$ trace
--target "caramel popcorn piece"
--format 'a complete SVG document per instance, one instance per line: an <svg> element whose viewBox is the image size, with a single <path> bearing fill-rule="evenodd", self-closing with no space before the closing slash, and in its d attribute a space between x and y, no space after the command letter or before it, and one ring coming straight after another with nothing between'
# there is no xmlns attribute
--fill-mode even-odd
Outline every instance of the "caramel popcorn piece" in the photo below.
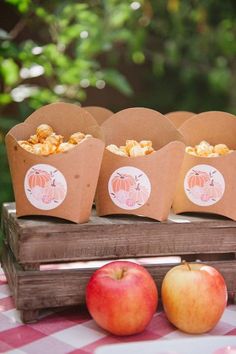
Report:
<svg viewBox="0 0 236 354"><path fill-rule="evenodd" d="M134 147L135 146L140 146L138 142L135 140L126 140L126 144L125 147L126 145L126 150L128 154L129 156L130 154L130 149Z"/></svg>
<svg viewBox="0 0 236 354"><path fill-rule="evenodd" d="M36 144L39 143L38 137L35 133L35 135L31 135L29 139L28 138L28 142L32 144Z"/></svg>
<svg viewBox="0 0 236 354"><path fill-rule="evenodd" d="M36 130L36 134L38 138L39 142L43 142L46 138L52 134L53 134L53 128L46 124L42 124L38 126Z"/></svg>
<svg viewBox="0 0 236 354"><path fill-rule="evenodd" d="M60 144L57 149L57 153L69 151L71 149L75 147L75 145L68 142L64 142Z"/></svg>
<svg viewBox="0 0 236 354"><path fill-rule="evenodd" d="M42 155L46 156L52 154L56 153L57 147L57 145L50 143L52 142L46 141L44 141L46 142L42 144Z"/></svg>
<svg viewBox="0 0 236 354"><path fill-rule="evenodd" d="M124 152L120 149L114 144L111 144L107 146L106 149L113 153L118 155L121 156L126 156L124 157L128 156L127 153Z"/></svg>
<svg viewBox="0 0 236 354"><path fill-rule="evenodd" d="M128 157L129 156L127 150L126 151L126 146L121 146L119 147L120 151L122 151L125 155L126 156Z"/></svg>
<svg viewBox="0 0 236 354"><path fill-rule="evenodd" d="M151 149L152 145L152 141L148 140L141 140L143 141L139 141L141 142L139 143L141 147L150 147Z"/></svg>
<svg viewBox="0 0 236 354"><path fill-rule="evenodd" d="M75 132L77 133L72 134L69 139L68 142L68 143L72 144L76 144L75 145L79 143L85 138L85 134L84 134L80 132Z"/></svg>
<svg viewBox="0 0 236 354"><path fill-rule="evenodd" d="M42 155L42 146L43 144L41 143L37 143L39 144L34 144L32 147L32 153L36 154L37 155Z"/></svg>
<svg viewBox="0 0 236 354"><path fill-rule="evenodd" d="M85 140L86 139L94 137L90 134L86 134L85 136Z"/></svg>
<svg viewBox="0 0 236 354"><path fill-rule="evenodd" d="M144 149L146 148L143 148L139 145L135 146L134 146L130 149L129 153L130 157L134 157L143 156L145 155L145 151Z"/></svg>
<svg viewBox="0 0 236 354"><path fill-rule="evenodd" d="M24 141L25 140L21 141L18 141L18 144L23 148L29 152L32 152L33 150L33 148L32 143L31 145L28 141Z"/></svg>
<svg viewBox="0 0 236 354"><path fill-rule="evenodd" d="M195 148L196 147L187 146L185 150L186 152L192 155L197 156L197 154Z"/></svg>
<svg viewBox="0 0 236 354"><path fill-rule="evenodd" d="M230 151L228 147L226 146L228 145L222 144L218 144L214 146L214 152L220 155L227 155L229 152Z"/></svg>
<svg viewBox="0 0 236 354"><path fill-rule="evenodd" d="M47 156L56 152L56 146L49 143L37 143L39 144L35 144L32 146L33 150L32 152L35 154L40 155Z"/></svg>
<svg viewBox="0 0 236 354"><path fill-rule="evenodd" d="M150 154L155 151L151 146L145 146L144 145L143 150L145 152L145 156L146 155Z"/></svg>
<svg viewBox="0 0 236 354"><path fill-rule="evenodd" d="M213 153L213 146L209 144L209 143L205 141L201 141L200 144L195 146L197 155L200 156L205 156L205 157L212 153Z"/></svg>
<svg viewBox="0 0 236 354"><path fill-rule="evenodd" d="M63 136L59 135L55 134L57 133L53 133L45 139L45 143L48 143L57 147L59 145L63 142Z"/></svg>

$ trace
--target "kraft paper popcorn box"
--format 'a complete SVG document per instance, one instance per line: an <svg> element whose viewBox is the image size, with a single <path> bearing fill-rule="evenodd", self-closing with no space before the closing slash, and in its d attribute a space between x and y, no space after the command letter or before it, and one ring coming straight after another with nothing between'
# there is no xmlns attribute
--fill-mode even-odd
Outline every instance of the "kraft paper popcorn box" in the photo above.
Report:
<svg viewBox="0 0 236 354"><path fill-rule="evenodd" d="M85 110L76 105L65 103L54 103L43 107L37 110L32 114L22 123L17 125L10 130L6 137L6 144L16 203L16 210L17 216L36 215L45 215L63 218L78 223L87 222L89 218L95 193L104 147L101 130L94 118ZM49 124L57 134L61 134L65 140L69 139L70 135L79 131L93 136L67 151L46 156L36 155L27 151L19 145L18 140L27 140L31 135L35 134L36 128L41 124Z"/></svg>
<svg viewBox="0 0 236 354"><path fill-rule="evenodd" d="M179 177L173 204L173 209L175 213L192 212L200 212L213 213L228 217L236 221L236 210L235 206L236 196L236 152L234 151L224 156L214 157L207 157L193 156L186 152L184 158ZM189 119L180 127L179 131L184 137L188 146L194 146L204 140L213 145L224 143L232 150L236 150L236 117L230 113L215 111L211 111L198 114Z"/></svg>
<svg viewBox="0 0 236 354"><path fill-rule="evenodd" d="M118 146L125 145L126 140L135 139L136 141L147 140L151 140L155 151L146 156L132 157L118 156L105 148L98 184L96 196L96 209L99 216L114 214L131 214L149 217L160 221L167 219L173 199L176 184L179 171L181 166L185 148L182 136L170 122L160 112L145 108L128 108L117 113L112 116L103 123L101 127L103 131L106 145L115 144Z"/></svg>
<svg viewBox="0 0 236 354"><path fill-rule="evenodd" d="M100 125L107 119L112 115L113 115L113 112L110 110L106 108L97 106L85 106L87 107L82 107L86 110L93 116L99 125Z"/></svg>
<svg viewBox="0 0 236 354"><path fill-rule="evenodd" d="M175 126L177 129L187 120L194 115L195 115L195 113L188 111L173 111L175 112L170 112L165 115Z"/></svg>

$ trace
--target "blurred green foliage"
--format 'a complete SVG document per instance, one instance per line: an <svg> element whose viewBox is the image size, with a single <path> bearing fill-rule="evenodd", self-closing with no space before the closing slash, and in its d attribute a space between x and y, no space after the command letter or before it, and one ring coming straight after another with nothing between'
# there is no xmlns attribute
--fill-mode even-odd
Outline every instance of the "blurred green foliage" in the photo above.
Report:
<svg viewBox="0 0 236 354"><path fill-rule="evenodd" d="M9 174L7 170L3 137L6 131L17 122L8 113L7 106L17 105L18 119L23 119L30 111L48 103L58 100L74 102L84 102L89 86L100 90L107 86L111 86L123 95L129 96L132 104L155 108L164 113L173 110L191 110L197 112L212 109L236 113L236 23L235 19L236 7L235 1L205 0L142 0L136 1L104 0L80 1L66 0L62 1L30 0L4 0L6 4L19 14L19 20L9 32L0 27L0 75L1 81L0 104L0 157L1 161L0 180L0 202L12 199ZM132 74L123 75L124 67L133 68L139 66L139 79L142 83L142 92L136 92L132 84Z"/></svg>

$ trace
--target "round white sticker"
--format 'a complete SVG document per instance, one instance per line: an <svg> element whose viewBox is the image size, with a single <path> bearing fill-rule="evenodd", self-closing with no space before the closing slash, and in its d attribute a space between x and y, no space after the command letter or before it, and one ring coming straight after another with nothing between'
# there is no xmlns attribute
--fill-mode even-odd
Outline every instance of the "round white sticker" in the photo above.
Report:
<svg viewBox="0 0 236 354"><path fill-rule="evenodd" d="M197 205L202 206L209 206L214 204L218 202L222 197L224 193L225 189L225 183L223 175L215 168L213 166L207 165L201 164L203 165L197 165L191 168L187 173L184 180L184 189L187 196L190 201Z"/></svg>
<svg viewBox="0 0 236 354"><path fill-rule="evenodd" d="M110 197L114 204L121 208L126 210L130 210L137 209L143 206L147 201L150 195L151 191L151 185L149 179L145 173L141 170L137 168L129 166L125 166L127 167L122 167L113 172L109 179L108 186L108 190Z"/></svg>
<svg viewBox="0 0 236 354"><path fill-rule="evenodd" d="M37 208L43 210L50 210L55 208L59 206L64 200L66 196L67 192L67 184L65 178L61 172L53 166L46 164L38 164L31 167L27 172L25 176L24 185L25 193L27 198L32 205Z"/></svg>

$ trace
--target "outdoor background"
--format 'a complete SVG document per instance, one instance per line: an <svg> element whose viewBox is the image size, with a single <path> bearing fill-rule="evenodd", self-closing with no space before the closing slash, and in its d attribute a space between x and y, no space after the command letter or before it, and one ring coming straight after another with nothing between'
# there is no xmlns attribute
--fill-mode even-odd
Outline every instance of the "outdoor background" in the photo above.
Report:
<svg viewBox="0 0 236 354"><path fill-rule="evenodd" d="M236 0L141 0L137 1L105 0L82 1L62 0L0 0L0 203L13 200L11 185L4 145L4 136L11 127L24 119L35 109L45 104L59 100L86 105L101 105L114 111L133 106L141 106L153 108L163 113L178 110L189 110L195 112L210 110L222 110L236 114Z"/></svg>

